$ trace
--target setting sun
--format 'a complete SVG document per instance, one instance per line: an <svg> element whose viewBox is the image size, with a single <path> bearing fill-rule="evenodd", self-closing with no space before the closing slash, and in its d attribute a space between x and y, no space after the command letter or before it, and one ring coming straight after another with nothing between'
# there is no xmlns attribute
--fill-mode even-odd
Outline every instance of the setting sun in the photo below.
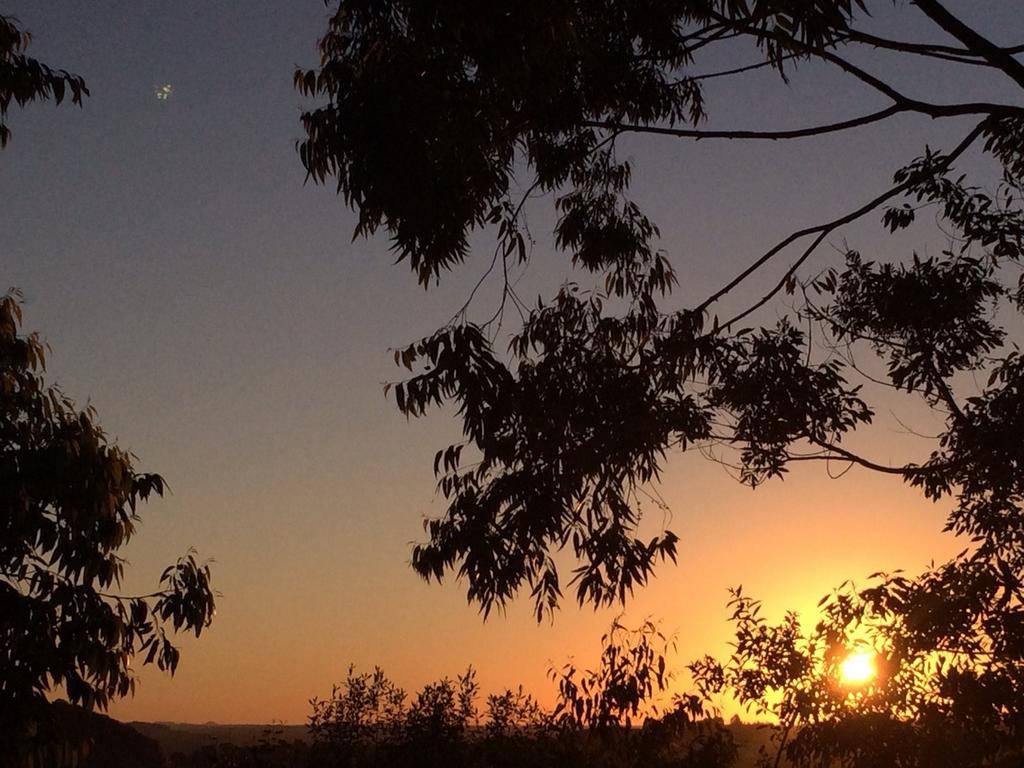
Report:
<svg viewBox="0 0 1024 768"><path fill-rule="evenodd" d="M849 686L854 687L863 685L876 676L877 672L874 652L869 650L858 650L850 653L840 665L839 670L841 682Z"/></svg>

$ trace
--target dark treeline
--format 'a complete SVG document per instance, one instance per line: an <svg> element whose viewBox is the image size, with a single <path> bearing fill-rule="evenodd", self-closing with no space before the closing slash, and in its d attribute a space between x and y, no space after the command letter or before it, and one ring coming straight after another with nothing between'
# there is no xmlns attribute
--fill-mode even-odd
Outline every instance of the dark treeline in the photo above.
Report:
<svg viewBox="0 0 1024 768"><path fill-rule="evenodd" d="M553 711L546 709L521 688L482 697L472 667L463 675L430 683L410 697L379 669L363 674L352 669L327 700L313 700L309 724L310 741L289 740L271 726L257 744L245 747L226 744L202 747L190 754L171 755L172 768L230 768L302 766L308 768L372 768L485 767L607 766L611 768L712 767L736 765L737 748L734 730L718 718L693 718L684 700L677 700L666 712L645 718L641 726L628 724L625 710L621 719L607 718L603 725L586 715L603 696L612 699L626 691L590 690L574 699L561 695Z"/></svg>

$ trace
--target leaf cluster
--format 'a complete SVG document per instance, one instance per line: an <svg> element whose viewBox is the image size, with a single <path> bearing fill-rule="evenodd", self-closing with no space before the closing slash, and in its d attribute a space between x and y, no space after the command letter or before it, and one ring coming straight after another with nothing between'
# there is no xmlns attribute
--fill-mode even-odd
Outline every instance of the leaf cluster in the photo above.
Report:
<svg viewBox="0 0 1024 768"><path fill-rule="evenodd" d="M0 731L16 740L48 695L59 687L71 702L104 710L111 699L131 693L136 682L130 667L136 657L173 673L180 657L166 631L188 629L198 635L211 621L215 608L209 568L188 554L163 572L158 590L146 596L122 596L114 593L121 581L126 563L118 554L135 532L138 504L166 490L160 475L136 472L133 456L107 440L92 409L79 410L60 390L44 383L45 348L37 335L20 333L21 307L16 293L0 298L0 690Z"/></svg>
<svg viewBox="0 0 1024 768"><path fill-rule="evenodd" d="M625 4L614 0L541 2L458 3L348 0L340 2L320 43L321 68L295 73L298 90L328 102L302 115L307 137L299 145L300 158L311 179L321 183L333 176L346 202L359 210L358 234L369 234L385 226L400 260L407 259L423 284L466 257L469 231L485 224L492 210L508 199L516 153L523 153L537 169L539 183L549 190L586 171L589 154L597 143L594 130L579 128L580 124L612 115L625 120L697 120L704 114L696 85L675 83L670 71L689 56L682 23L701 10L698 3L676 3L654 0Z"/></svg>
<svg viewBox="0 0 1024 768"><path fill-rule="evenodd" d="M35 101L52 99L58 105L69 96L72 103L81 106L83 97L90 94L83 79L62 69L57 71L23 53L31 41L31 35L17 26L17 19L0 15L0 149L10 141L11 131L3 121L12 102L21 107Z"/></svg>

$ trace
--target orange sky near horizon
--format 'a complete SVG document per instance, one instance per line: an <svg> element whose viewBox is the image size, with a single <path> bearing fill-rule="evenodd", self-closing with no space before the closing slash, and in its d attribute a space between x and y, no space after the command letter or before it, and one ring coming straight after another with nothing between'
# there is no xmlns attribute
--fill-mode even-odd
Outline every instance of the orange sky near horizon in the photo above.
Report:
<svg viewBox="0 0 1024 768"><path fill-rule="evenodd" d="M458 583L424 584L409 567L410 544L422 538L421 518L443 513L430 466L434 451L460 437L460 423L447 411L409 423L383 395L383 382L401 377L387 352L445 323L490 262L487 237L465 266L425 293L381 239L350 242L354 219L330 189L306 185L294 147L303 102L290 84L294 65L316 63L315 39L326 29L323 2L222 4L157 2L38 3L14 0L4 7L34 33L31 55L83 75L93 91L82 110L38 104L10 114L13 141L0 157L2 279L25 292L25 330L39 331L52 347L48 376L82 404L92 401L107 432L139 456L138 468L164 474L173 493L142 507L143 521L129 547L125 593L151 592L164 566L193 546L213 563L214 585L222 594L214 624L199 640L181 636L182 661L174 678L144 667L135 697L114 703L109 714L122 720L240 723L305 722L311 697L325 697L351 664L364 671L378 664L407 691L474 666L484 694L521 684L547 706L555 699L548 671L572 658L585 667L597 662L600 637L621 610L579 609L570 588L554 622L537 624L525 598L484 622ZM675 669L705 653L728 653L727 589L740 585L776 618L793 609L812 622L818 599L845 580L900 567L913 574L966 548L942 530L949 504L934 504L893 476L836 466L808 462L754 491L737 483L723 467L692 452L671 456L658 489L671 510L670 528L680 536L678 564L666 563L624 609L627 626L651 617L676 638ZM963 124L901 119L841 138L766 145L663 141L629 143L639 201L651 214L682 283L667 306L684 306L709 294L790 230L845 212L887 186L893 170L919 155L925 143L946 148ZM729 93L709 93L713 127L750 127L752 113L775 128L810 123L876 103L845 81L810 66L790 83L744 79ZM882 397L877 424L853 444L880 464L921 460L932 443L907 431L934 435L942 425L925 409ZM942 247L926 227L888 236L875 218L833 239L813 267L836 262L844 242L880 257L899 257L919 246ZM548 199L532 215L539 250L519 292L546 295L569 275L564 255L547 259ZM978 25L1001 42L1024 36L1017 0L995 0ZM892 73L917 94L937 87L956 99L965 82L929 83L912 69ZM912 36L919 31L911 8L887 8L874 20ZM481 291L477 310L484 318L493 312L494 285ZM664 515L651 504L642 531L660 530ZM779 304L761 314L770 322L785 309ZM172 84L168 98L155 98L153 88ZM969 2L949 4L972 19Z"/></svg>
<svg viewBox="0 0 1024 768"><path fill-rule="evenodd" d="M598 661L600 637L620 611L579 609L569 599L552 623L536 624L525 600L483 622L457 585L425 585L398 557L401 547L388 547L397 557L356 588L333 576L343 563L307 565L316 587L302 589L298 581L270 600L261 599L259 590L224 582L224 573L217 571L223 595L216 623L200 641L183 641L183 663L173 680L149 668L141 674L141 685L134 699L115 703L110 714L122 719L248 723L275 720L301 724L309 713L308 698L329 696L331 683L342 680L350 663L365 672L377 664L410 693L425 683L475 667L484 694L522 685L548 707L554 703L555 687L547 672L571 659L587 667ZM913 573L958 552L962 543L941 535L942 511L893 479L854 469L842 480L829 480L822 470L802 469L792 478L751 491L710 467L700 474L702 487L688 503L686 473L671 470L661 490L675 511L673 527L681 536L679 564L661 565L653 582L628 604L621 620L632 626L651 616L677 642L670 666L679 671L674 691L686 691L685 663L707 652L722 658L728 653L727 589L742 584L745 593L763 600L766 615L774 620L793 609L813 624L818 599L847 578L863 581L870 573L902 567ZM261 633L247 637L237 615L243 613L257 619ZM735 705L722 701L727 716L736 712Z"/></svg>

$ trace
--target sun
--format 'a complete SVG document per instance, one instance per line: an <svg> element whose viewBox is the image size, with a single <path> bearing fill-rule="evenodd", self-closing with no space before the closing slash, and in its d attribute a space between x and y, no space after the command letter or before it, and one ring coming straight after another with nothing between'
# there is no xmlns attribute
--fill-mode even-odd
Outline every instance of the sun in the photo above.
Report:
<svg viewBox="0 0 1024 768"><path fill-rule="evenodd" d="M877 675L875 653L870 650L861 650L852 651L839 665L839 676L842 683L850 687L857 687L865 685Z"/></svg>

